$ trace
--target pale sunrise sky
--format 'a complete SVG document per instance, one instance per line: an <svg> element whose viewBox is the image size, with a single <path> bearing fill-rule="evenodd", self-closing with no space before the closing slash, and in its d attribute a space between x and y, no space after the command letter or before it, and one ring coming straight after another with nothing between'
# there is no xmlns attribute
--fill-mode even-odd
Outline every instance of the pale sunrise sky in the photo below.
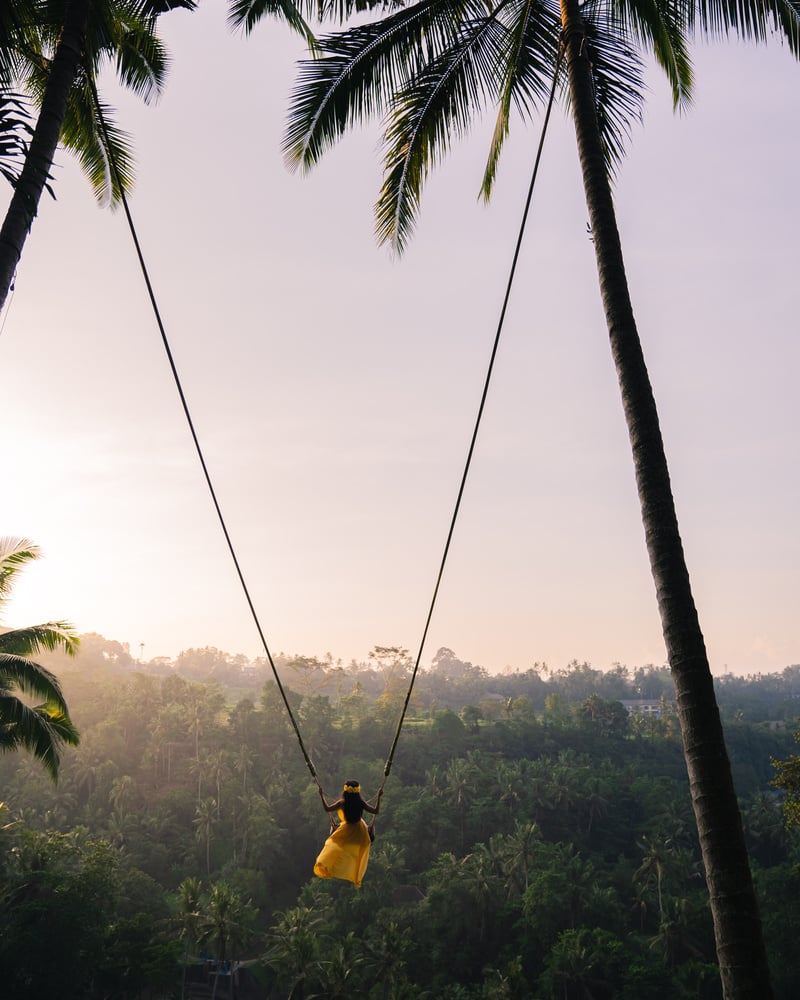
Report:
<svg viewBox="0 0 800 1000"><path fill-rule="evenodd" d="M228 32L223 0L204 0L198 13L164 16L161 29L174 62L163 100L148 109L104 78L101 90L136 141L137 183L131 206L178 366L221 503L272 650L362 660L374 644L418 647L479 398L541 123L514 122L491 206L477 202L492 116L436 170L425 191L419 229L401 261L374 242L372 209L380 183L377 128L348 136L307 178L286 172L279 145L300 44L280 25L263 23L249 39ZM658 76L616 184L618 214L634 306L659 407L689 568L713 671L767 672L800 662L800 405L798 401L800 66L778 45L755 49L733 43L695 49L696 101L690 113L678 117ZM122 213L99 210L74 161L59 154L54 201L45 198L27 245L0 338L2 375L0 534L32 538L45 555L20 578L4 624L19 626L61 617L153 657L205 645L257 657L261 651L193 450ZM664 662L664 649L643 539L629 448L601 307L573 133L560 110L551 127L488 405L423 664L443 645L492 671L588 659L597 668Z"/></svg>

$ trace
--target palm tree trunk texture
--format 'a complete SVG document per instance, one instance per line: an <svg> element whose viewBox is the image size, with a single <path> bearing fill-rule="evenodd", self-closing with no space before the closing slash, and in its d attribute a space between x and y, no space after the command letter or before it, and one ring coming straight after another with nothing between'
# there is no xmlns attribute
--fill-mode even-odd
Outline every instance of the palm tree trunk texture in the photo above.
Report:
<svg viewBox="0 0 800 1000"><path fill-rule="evenodd" d="M614 208L596 116L592 73L578 0L560 0L570 93L583 179L597 261L602 297L631 445L647 546L677 703L692 798L710 898L723 991L726 1000L770 1000L772 993L761 927L740 816L703 636L699 624L680 536L656 407L631 305Z"/></svg>
<svg viewBox="0 0 800 1000"><path fill-rule="evenodd" d="M37 212L40 199L52 166L66 111L68 99L79 67L91 4L91 0L72 0L68 8L62 33L55 52L39 115L26 157L0 232L0 310L6 301L23 248Z"/></svg>

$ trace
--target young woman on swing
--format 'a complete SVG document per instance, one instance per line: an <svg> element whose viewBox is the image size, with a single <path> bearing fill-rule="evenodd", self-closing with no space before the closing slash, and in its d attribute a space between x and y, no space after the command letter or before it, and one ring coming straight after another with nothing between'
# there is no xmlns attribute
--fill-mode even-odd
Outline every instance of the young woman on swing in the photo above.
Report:
<svg viewBox="0 0 800 1000"><path fill-rule="evenodd" d="M362 798L358 781L349 780L344 783L343 795L331 804L327 804L322 788L318 787L323 806L327 813L338 812L341 823L333 829L315 863L314 873L321 878L338 878L350 881L359 889L368 863L371 842L374 838L374 821L368 828L363 818L364 811L374 815L379 814L382 787L378 793L374 808Z"/></svg>

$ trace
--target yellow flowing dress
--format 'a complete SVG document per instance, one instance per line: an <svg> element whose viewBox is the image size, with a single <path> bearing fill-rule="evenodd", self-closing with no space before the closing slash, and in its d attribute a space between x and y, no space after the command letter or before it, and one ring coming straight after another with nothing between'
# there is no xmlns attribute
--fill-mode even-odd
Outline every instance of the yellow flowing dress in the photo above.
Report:
<svg viewBox="0 0 800 1000"><path fill-rule="evenodd" d="M339 810L339 815L342 822L327 839L315 863L314 874L322 878L336 878L350 881L359 889L367 868L371 843L367 825L363 819L351 823L344 820L343 810Z"/></svg>

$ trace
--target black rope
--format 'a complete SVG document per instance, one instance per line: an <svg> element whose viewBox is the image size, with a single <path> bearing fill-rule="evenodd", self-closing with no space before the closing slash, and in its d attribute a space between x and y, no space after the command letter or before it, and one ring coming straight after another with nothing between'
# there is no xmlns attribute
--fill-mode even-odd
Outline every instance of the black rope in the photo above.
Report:
<svg viewBox="0 0 800 1000"><path fill-rule="evenodd" d="M563 45L559 46L554 75L522 218L516 243L482 393L465 464L429 608L408 689L389 754L385 763L383 780L380 787L381 794L391 769L393 759L410 701L435 607L456 523L462 500L488 393L510 296L541 158L548 125L554 101L563 54Z"/></svg>
<svg viewBox="0 0 800 1000"><path fill-rule="evenodd" d="M463 496L486 403L519 256L554 100L564 48L559 48L553 81L531 178L482 393L456 500L433 592L407 693L384 769L384 776L378 794L381 795L391 770L394 756L410 702L433 615ZM94 83L89 75L94 102L105 141L111 169L119 189L121 201L166 354L204 477L231 557L253 620L305 761L315 783L321 788L313 763L307 751L271 653L228 530L195 428L157 303L131 214Z"/></svg>
<svg viewBox="0 0 800 1000"><path fill-rule="evenodd" d="M315 768L303 742L302 737L277 670L228 530L198 437L162 320L129 207L92 76L87 74L99 120L105 141L111 169L120 193L120 197L160 334L184 413L209 492L231 557L253 620L307 766L315 783L321 788Z"/></svg>

